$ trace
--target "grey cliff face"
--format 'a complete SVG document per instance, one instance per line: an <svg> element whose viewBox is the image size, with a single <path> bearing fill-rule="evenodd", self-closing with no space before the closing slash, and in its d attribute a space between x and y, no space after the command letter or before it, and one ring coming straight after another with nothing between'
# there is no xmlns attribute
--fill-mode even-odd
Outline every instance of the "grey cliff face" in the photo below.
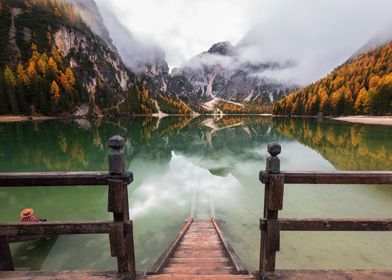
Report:
<svg viewBox="0 0 392 280"><path fill-rule="evenodd" d="M266 78L262 75L263 71L279 67L284 68L285 66L277 63L253 64L242 61L237 53L237 49L228 42L215 43L208 51L196 56L187 62L181 67L173 70L172 75L174 77L183 76L189 81L193 88L190 94L196 95L202 98L218 97L224 99L242 103L251 102L269 105L274 101L286 95L293 90L296 86L282 84Z"/></svg>

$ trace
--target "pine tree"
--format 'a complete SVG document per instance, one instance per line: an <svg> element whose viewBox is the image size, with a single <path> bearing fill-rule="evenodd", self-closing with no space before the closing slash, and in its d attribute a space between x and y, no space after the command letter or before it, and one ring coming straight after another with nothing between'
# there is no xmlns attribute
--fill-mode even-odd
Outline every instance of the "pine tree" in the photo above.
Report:
<svg viewBox="0 0 392 280"><path fill-rule="evenodd" d="M14 74L12 70L7 66L4 71L4 78L7 89L8 96L11 107L11 111L14 115L19 113L18 100L17 96L16 87L17 82Z"/></svg>
<svg viewBox="0 0 392 280"><path fill-rule="evenodd" d="M68 82L72 89L75 85L76 81L73 73L71 69L72 68L67 67L66 70L65 74L68 80Z"/></svg>
<svg viewBox="0 0 392 280"><path fill-rule="evenodd" d="M61 71L60 78L60 84L64 89L67 93L70 93L72 88L71 85L70 85L66 75L62 72Z"/></svg>
<svg viewBox="0 0 392 280"><path fill-rule="evenodd" d="M52 99L56 105L57 104L58 104L60 97L60 89L57 83L53 80L51 84L50 91Z"/></svg>
<svg viewBox="0 0 392 280"><path fill-rule="evenodd" d="M43 57L40 57L37 64L39 70L42 75L46 75L48 68L48 66Z"/></svg>
<svg viewBox="0 0 392 280"><path fill-rule="evenodd" d="M357 114L363 114L367 113L367 109L366 105L367 105L368 94L365 88L363 87L360 91L356 100L355 105L355 110Z"/></svg>
<svg viewBox="0 0 392 280"><path fill-rule="evenodd" d="M4 85L4 80L3 75L0 74L0 114L5 114L9 113L8 108L8 100L6 96Z"/></svg>
<svg viewBox="0 0 392 280"><path fill-rule="evenodd" d="M56 62L54 58L52 57L50 57L48 61L48 65L50 70L52 73L52 74L57 75L58 73L58 67Z"/></svg>

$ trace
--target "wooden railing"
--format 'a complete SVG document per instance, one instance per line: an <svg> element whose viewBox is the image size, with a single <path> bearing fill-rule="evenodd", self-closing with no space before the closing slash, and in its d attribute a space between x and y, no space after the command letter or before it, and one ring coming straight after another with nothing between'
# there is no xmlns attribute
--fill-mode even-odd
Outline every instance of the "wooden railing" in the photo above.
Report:
<svg viewBox="0 0 392 280"><path fill-rule="evenodd" d="M117 258L118 272L127 274L132 279L136 279L135 262L132 221L129 218L128 193L127 187L133 180L133 174L130 172L125 172L124 163L124 150L125 140L119 136L113 136L109 141L109 172L58 172L36 173L0 173L0 187L32 187L45 186L49 187L64 186L87 186L108 185L108 212L113 213L113 221L65 221L30 223L0 223L0 271L13 271L14 269L9 243L11 241L22 241L31 238L43 236L49 236L67 234L109 234L111 255Z"/></svg>
<svg viewBox="0 0 392 280"><path fill-rule="evenodd" d="M280 161L278 157L281 151L280 145L276 143L268 144L268 151L271 156L267 160L266 171L261 171L259 175L260 181L265 184L264 205L264 210L263 219L260 219L261 240L260 247L260 259L258 276L262 279L272 275L275 270L276 252L280 250L280 231L392 231L392 219L288 219L278 219L278 211L283 209L283 196L285 184L392 184L392 172L288 172L280 172Z"/></svg>

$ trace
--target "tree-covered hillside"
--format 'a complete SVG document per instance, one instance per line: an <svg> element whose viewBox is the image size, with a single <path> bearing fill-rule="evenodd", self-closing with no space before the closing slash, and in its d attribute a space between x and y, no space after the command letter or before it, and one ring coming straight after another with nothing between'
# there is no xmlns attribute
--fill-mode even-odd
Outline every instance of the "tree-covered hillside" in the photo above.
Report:
<svg viewBox="0 0 392 280"><path fill-rule="evenodd" d="M0 5L0 114L19 114L32 115L36 114L51 115L67 115L84 116L88 115L149 114L158 113L159 109L169 113L190 113L191 109L182 101L173 96L155 89L152 85L140 79L136 75L126 68L115 47L107 38L103 38L93 32L90 26L84 22L84 17L95 17L101 30L106 30L103 22L99 22L100 14L93 0L89 3L91 15L84 13L82 17L78 12L77 2L61 0L1 0Z"/></svg>
<svg viewBox="0 0 392 280"><path fill-rule="evenodd" d="M363 53L350 59L344 64L337 68L326 77L300 90L296 91L288 96L280 100L274 104L273 113L279 115L316 115L320 113L324 115L342 115L359 114L384 115L392 113L392 41L383 46Z"/></svg>
<svg viewBox="0 0 392 280"><path fill-rule="evenodd" d="M86 104L85 108L92 114L97 114L102 110L118 112L117 104L122 102L134 84L132 74L125 68L116 52L99 37L92 33L90 29L82 20L73 5L62 0L45 0L9 1L1 1L0 15L0 114L39 114L50 115L69 114L77 111L80 105Z"/></svg>

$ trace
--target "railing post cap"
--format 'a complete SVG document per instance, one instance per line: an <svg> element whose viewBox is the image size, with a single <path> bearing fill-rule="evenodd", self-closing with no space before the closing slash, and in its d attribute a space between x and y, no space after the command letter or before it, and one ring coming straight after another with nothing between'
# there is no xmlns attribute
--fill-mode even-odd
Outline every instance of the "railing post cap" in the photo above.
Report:
<svg viewBox="0 0 392 280"><path fill-rule="evenodd" d="M268 145L268 153L272 156L276 156L280 154L281 152L281 147L278 143L274 142L269 144Z"/></svg>
<svg viewBox="0 0 392 280"><path fill-rule="evenodd" d="M114 136L109 139L109 147L111 148L115 148L120 149L118 148L123 148L125 144L125 139L122 137L118 135Z"/></svg>

